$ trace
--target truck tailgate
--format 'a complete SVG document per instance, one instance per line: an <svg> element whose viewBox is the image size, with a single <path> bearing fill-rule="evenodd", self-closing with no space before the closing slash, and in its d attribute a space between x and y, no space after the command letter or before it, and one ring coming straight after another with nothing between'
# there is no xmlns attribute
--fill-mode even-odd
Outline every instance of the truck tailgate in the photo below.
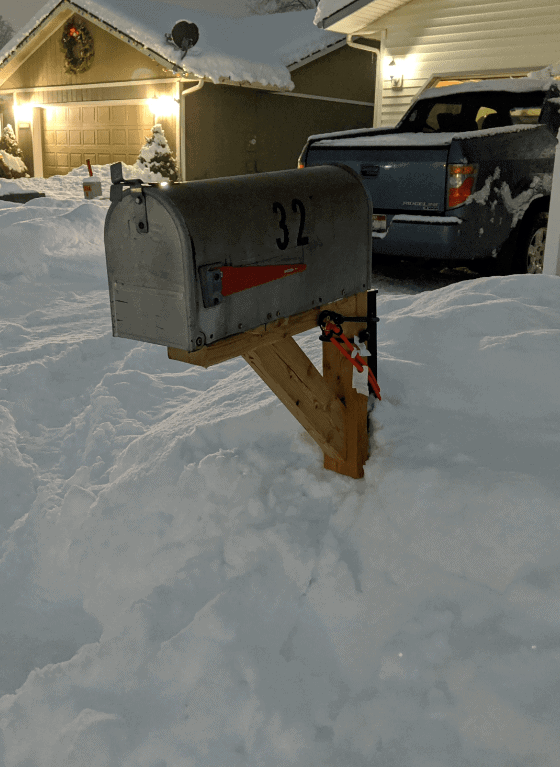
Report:
<svg viewBox="0 0 560 767"><path fill-rule="evenodd" d="M310 143L306 159L306 166L336 163L344 163L359 173L371 197L374 211L419 211L444 212L447 177L447 167L449 148L454 134L407 134L406 133L356 138L324 139Z"/></svg>

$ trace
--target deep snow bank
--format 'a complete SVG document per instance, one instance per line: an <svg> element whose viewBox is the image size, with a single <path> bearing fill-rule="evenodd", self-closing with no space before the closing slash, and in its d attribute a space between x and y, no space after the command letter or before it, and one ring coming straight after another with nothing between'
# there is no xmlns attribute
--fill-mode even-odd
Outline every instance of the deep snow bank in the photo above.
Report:
<svg viewBox="0 0 560 767"><path fill-rule="evenodd" d="M339 767L556 767L560 761L559 498L558 334L560 330L559 276L531 275L481 279L414 295L379 293L379 377L384 399L372 412L371 456L364 480L351 480L323 470L321 452L240 358L205 371L167 359L164 348L112 338L103 246L103 219L108 200L83 201L83 168L65 178L17 181L18 188L44 188L49 198L0 208L0 765L7 767L277 767L284 765ZM320 367L318 330L297 337L310 358ZM108 182L108 166L94 171Z"/></svg>

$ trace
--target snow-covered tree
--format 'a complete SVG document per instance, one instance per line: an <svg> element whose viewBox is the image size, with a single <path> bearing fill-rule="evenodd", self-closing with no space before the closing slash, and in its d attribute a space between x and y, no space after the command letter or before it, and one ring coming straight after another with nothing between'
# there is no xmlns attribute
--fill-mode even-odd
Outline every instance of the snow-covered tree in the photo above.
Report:
<svg viewBox="0 0 560 767"><path fill-rule="evenodd" d="M317 8L319 0L248 0L247 6L250 11L257 15L279 13Z"/></svg>
<svg viewBox="0 0 560 767"><path fill-rule="evenodd" d="M11 39L14 36L15 32L11 25L0 16L0 49L4 47Z"/></svg>
<svg viewBox="0 0 560 767"><path fill-rule="evenodd" d="M166 139L161 124L155 124L152 129L152 135L146 138L146 143L141 150L137 162L141 169L160 174L171 181L177 181L178 177L178 171L177 164Z"/></svg>
<svg viewBox="0 0 560 767"><path fill-rule="evenodd" d="M7 124L3 130L0 140L0 149L1 149L16 157L22 157L23 155L21 148L20 148L14 131L11 125Z"/></svg>
<svg viewBox="0 0 560 767"><path fill-rule="evenodd" d="M0 178L13 178L28 177L27 168L22 158L23 154L11 125L7 124L3 130L0 140Z"/></svg>

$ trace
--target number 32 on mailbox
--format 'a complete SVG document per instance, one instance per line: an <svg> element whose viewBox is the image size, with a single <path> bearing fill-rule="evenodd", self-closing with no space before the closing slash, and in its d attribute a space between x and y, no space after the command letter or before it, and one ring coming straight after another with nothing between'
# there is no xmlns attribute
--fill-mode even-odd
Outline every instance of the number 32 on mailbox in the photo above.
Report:
<svg viewBox="0 0 560 767"><path fill-rule="evenodd" d="M330 165L294 170L163 185L123 180L121 163L112 166L111 204L105 222L105 245L111 307L113 335L167 346L169 357L205 367L242 355L318 442L325 454L325 465L352 476L363 476L364 448L353 458L354 442L347 433L353 398L346 384L352 366L347 363L342 374L325 349L322 377L299 348L291 336L315 326L320 312L331 306L341 315L363 317L367 311L367 291L371 283L371 203L358 175L345 166ZM303 366L310 391L298 392L285 379L290 377L290 365ZM346 336L366 327L364 321L345 325Z"/></svg>

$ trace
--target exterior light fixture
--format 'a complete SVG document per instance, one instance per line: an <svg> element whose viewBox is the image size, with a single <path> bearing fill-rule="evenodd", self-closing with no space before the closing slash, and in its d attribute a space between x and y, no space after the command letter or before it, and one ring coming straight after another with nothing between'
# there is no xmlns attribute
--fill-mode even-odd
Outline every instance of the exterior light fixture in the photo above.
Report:
<svg viewBox="0 0 560 767"><path fill-rule="evenodd" d="M403 88L403 76L399 65L395 61L394 57L393 57L388 65L387 70L388 76L391 82L391 87L394 89Z"/></svg>

